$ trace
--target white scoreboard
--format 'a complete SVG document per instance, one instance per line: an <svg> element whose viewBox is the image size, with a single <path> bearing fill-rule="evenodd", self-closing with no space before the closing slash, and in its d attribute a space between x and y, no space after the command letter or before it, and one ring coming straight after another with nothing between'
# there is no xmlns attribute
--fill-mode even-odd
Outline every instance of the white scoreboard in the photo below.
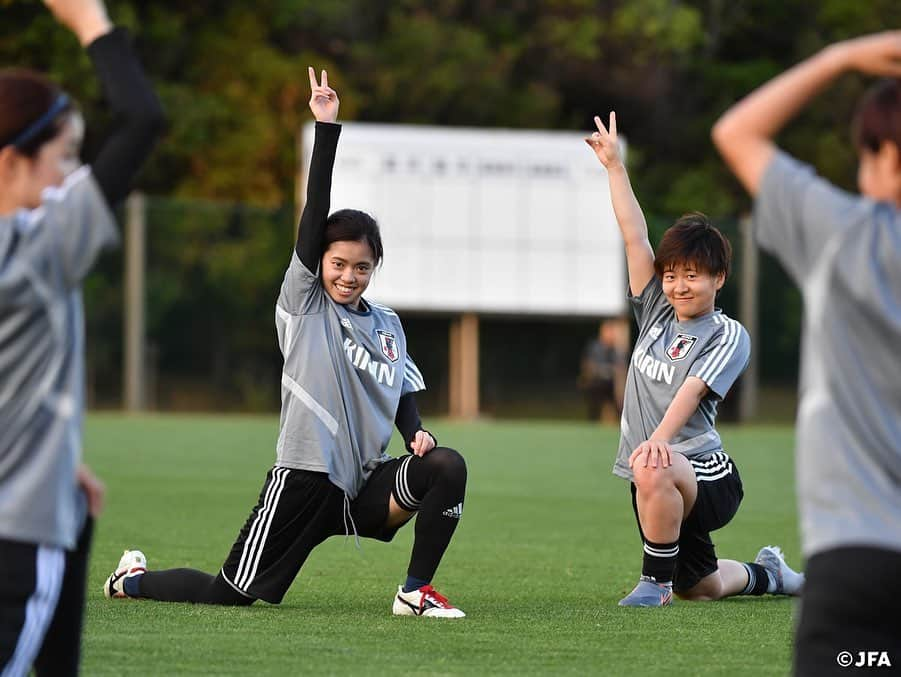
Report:
<svg viewBox="0 0 901 677"><path fill-rule="evenodd" d="M370 213L380 224L385 252L383 266L377 270L366 296L401 311L437 311L524 315L613 316L625 311L627 283L623 246L612 208L606 173L579 133L350 123L343 123L333 179L331 209L354 208ZM314 123L306 124L302 133L302 199L314 137Z"/></svg>

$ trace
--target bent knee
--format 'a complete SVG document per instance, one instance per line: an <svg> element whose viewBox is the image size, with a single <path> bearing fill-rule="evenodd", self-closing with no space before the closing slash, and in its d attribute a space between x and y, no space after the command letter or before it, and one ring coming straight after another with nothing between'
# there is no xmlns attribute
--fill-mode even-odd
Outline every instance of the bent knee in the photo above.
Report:
<svg viewBox="0 0 901 677"><path fill-rule="evenodd" d="M676 478L674 474L667 469L648 467L638 467L633 469L634 476L633 481L639 492L649 493L674 487Z"/></svg>
<svg viewBox="0 0 901 677"><path fill-rule="evenodd" d="M434 467L437 472L442 476L455 479L461 479L465 481L467 473L467 469L465 460L461 454L454 449L447 447L436 447L422 458L426 463Z"/></svg>

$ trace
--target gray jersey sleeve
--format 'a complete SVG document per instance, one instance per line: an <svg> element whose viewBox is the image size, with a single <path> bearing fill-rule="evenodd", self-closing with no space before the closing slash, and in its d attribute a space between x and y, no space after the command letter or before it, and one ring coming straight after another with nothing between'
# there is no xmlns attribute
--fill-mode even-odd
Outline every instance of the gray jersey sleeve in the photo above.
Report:
<svg viewBox="0 0 901 677"><path fill-rule="evenodd" d="M754 226L758 244L780 260L796 283L802 284L824 246L837 232L865 220L870 211L865 202L835 187L817 175L811 167L800 162L783 152L777 151L764 174L754 207Z"/></svg>
<svg viewBox="0 0 901 677"><path fill-rule="evenodd" d="M669 303L664 295L660 278L655 274L647 284L640 294L636 296L630 296L629 299L640 333L648 326L659 319L661 312L669 308Z"/></svg>
<svg viewBox="0 0 901 677"><path fill-rule="evenodd" d="M703 351L693 363L688 375L700 378L714 394L723 400L734 383L747 367L750 359L750 339L744 327L736 321L721 315L721 330L706 343Z"/></svg>
<svg viewBox="0 0 901 677"><path fill-rule="evenodd" d="M324 307L324 292L317 275L309 270L301 261L296 251L292 251L291 260L285 274L278 301L278 306L292 315L306 314L323 311ZM312 293L318 290L321 294Z"/></svg>
<svg viewBox="0 0 901 677"><path fill-rule="evenodd" d="M118 244L119 238L113 217L89 169L86 165L72 173L60 187L47 189L42 196L42 205L33 215L42 221L41 227L47 229L49 238L56 250L65 283L71 287L77 286L88 273L101 250Z"/></svg>
<svg viewBox="0 0 901 677"><path fill-rule="evenodd" d="M405 359L404 368L404 375L401 396L425 390L426 386L422 374L410 355L407 354Z"/></svg>

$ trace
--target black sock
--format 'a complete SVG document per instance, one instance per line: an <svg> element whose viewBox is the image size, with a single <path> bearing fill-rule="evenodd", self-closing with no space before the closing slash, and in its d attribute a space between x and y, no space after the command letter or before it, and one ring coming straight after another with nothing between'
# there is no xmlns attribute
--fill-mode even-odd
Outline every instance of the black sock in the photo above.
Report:
<svg viewBox="0 0 901 677"><path fill-rule="evenodd" d="M645 539L643 560L642 575L650 577L659 583L672 583L679 550L678 541L670 543L654 543Z"/></svg>
<svg viewBox="0 0 901 677"><path fill-rule="evenodd" d="M748 595L759 596L764 594L768 591L769 583L769 576L765 568L759 564L746 562L741 564L745 567L749 577L747 585L738 595Z"/></svg>
<svg viewBox="0 0 901 677"><path fill-rule="evenodd" d="M169 602L185 602L241 606L252 604L254 599L240 594L229 585L220 575L215 576L193 569L181 568L157 571L149 571L139 577L138 589L139 597Z"/></svg>
<svg viewBox="0 0 901 677"><path fill-rule="evenodd" d="M460 454L449 448L437 447L423 457L412 456L406 459L398 470L393 493L396 501L405 509L418 509L413 548L407 576L420 580L431 581L462 515L467 472L465 462Z"/></svg>

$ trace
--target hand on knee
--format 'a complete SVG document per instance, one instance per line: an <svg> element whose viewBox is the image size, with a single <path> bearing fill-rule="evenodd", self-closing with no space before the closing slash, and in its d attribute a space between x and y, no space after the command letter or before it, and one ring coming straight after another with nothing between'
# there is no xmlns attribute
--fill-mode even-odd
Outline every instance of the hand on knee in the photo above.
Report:
<svg viewBox="0 0 901 677"><path fill-rule="evenodd" d="M664 493L676 490L676 486L674 474L667 469L647 467L634 468L634 476L633 481L639 494L648 497L657 494Z"/></svg>

